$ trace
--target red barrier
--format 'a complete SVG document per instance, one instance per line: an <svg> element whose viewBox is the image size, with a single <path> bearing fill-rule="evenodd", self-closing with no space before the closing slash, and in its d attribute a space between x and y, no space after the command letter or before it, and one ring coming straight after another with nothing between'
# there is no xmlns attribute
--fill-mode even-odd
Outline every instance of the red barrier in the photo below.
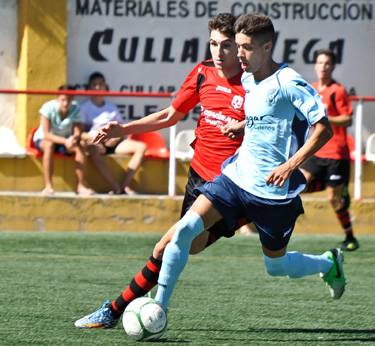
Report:
<svg viewBox="0 0 375 346"><path fill-rule="evenodd" d="M0 94L17 94L40 95L64 95L87 96L103 96L126 97L149 97L164 98L168 98L172 97L175 93L162 93L150 92L152 93L144 92L135 92L113 91L105 91L83 90L26 90L4 89L0 89Z"/></svg>
<svg viewBox="0 0 375 346"><path fill-rule="evenodd" d="M375 96L350 96L350 100L355 102L358 101L375 101Z"/></svg>
<svg viewBox="0 0 375 346"><path fill-rule="evenodd" d="M0 89L0 94L18 94L41 95L62 95L91 96L101 96L124 97L145 97L168 98L173 97L175 93L140 92L135 92L113 91L105 91L83 90L45 90L41 89L29 90L3 89ZM375 101L375 96L350 96L350 100L355 102L358 101Z"/></svg>

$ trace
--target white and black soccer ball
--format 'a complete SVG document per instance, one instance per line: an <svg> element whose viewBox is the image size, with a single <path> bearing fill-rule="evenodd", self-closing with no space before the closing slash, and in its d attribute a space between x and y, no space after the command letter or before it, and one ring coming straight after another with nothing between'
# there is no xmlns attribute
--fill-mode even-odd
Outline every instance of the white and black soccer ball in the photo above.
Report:
<svg viewBox="0 0 375 346"><path fill-rule="evenodd" d="M127 306L123 314L122 321L124 329L127 335L133 339L138 340L156 340L162 335L167 325L167 319L166 314L162 307L153 299L148 297L142 297L134 300Z"/></svg>

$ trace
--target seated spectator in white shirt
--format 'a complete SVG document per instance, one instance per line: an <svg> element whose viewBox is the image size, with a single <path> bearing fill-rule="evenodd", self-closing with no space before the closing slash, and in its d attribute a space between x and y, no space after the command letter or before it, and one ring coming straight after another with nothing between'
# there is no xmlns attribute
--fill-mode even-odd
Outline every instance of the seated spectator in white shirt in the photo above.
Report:
<svg viewBox="0 0 375 346"><path fill-rule="evenodd" d="M102 175L112 187L111 192L115 194L133 194L135 193L129 186L134 175L141 164L146 150L146 144L142 142L129 139L125 137L112 139L102 144L94 144L90 143L90 138L95 138L97 131L111 121L116 121L120 123L124 122L119 112L117 107L103 96L92 96L81 104L81 116L85 129L84 138L88 140L87 150L92 159L94 164ZM127 155L131 156L124 179L121 183L116 180L108 165L103 157L103 155L113 153ZM104 75L99 72L95 72L90 75L88 82L88 90L104 91L108 89Z"/></svg>

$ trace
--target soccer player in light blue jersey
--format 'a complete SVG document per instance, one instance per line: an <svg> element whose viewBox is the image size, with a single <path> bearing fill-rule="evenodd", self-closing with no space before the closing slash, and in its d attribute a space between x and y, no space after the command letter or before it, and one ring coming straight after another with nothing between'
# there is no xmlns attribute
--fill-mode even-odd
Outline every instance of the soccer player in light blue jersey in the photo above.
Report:
<svg viewBox="0 0 375 346"><path fill-rule="evenodd" d="M197 189L199 196L185 216L175 226L175 234L165 250L155 298L166 310L176 281L187 263L191 241L221 218L231 227L240 217L246 217L257 226L264 256L264 261L267 273L272 276L287 276L292 279L319 273L329 287L332 298L337 299L341 297L345 288L345 278L343 270L343 258L340 249L332 249L320 255L309 255L299 252L287 252L287 246L297 218L304 210L298 193L304 189L306 182L298 168L304 162L328 141L332 135L323 104L314 89L295 71L283 64L276 63L271 56L275 34L273 24L267 16L256 14L246 14L237 19L235 26L238 55L243 71L242 83L246 92L245 101L246 124L244 140L237 154L224 163L221 176ZM307 129L313 128L312 135L306 140Z"/></svg>

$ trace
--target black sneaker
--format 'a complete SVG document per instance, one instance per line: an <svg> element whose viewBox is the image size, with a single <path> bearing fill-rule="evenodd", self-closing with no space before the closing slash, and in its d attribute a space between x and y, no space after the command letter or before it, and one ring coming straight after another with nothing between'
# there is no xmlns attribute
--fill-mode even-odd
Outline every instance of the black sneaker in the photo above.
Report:
<svg viewBox="0 0 375 346"><path fill-rule="evenodd" d="M354 251L358 249L359 247L359 243L356 238L351 238L353 239L347 239L342 242L340 248L344 251Z"/></svg>

